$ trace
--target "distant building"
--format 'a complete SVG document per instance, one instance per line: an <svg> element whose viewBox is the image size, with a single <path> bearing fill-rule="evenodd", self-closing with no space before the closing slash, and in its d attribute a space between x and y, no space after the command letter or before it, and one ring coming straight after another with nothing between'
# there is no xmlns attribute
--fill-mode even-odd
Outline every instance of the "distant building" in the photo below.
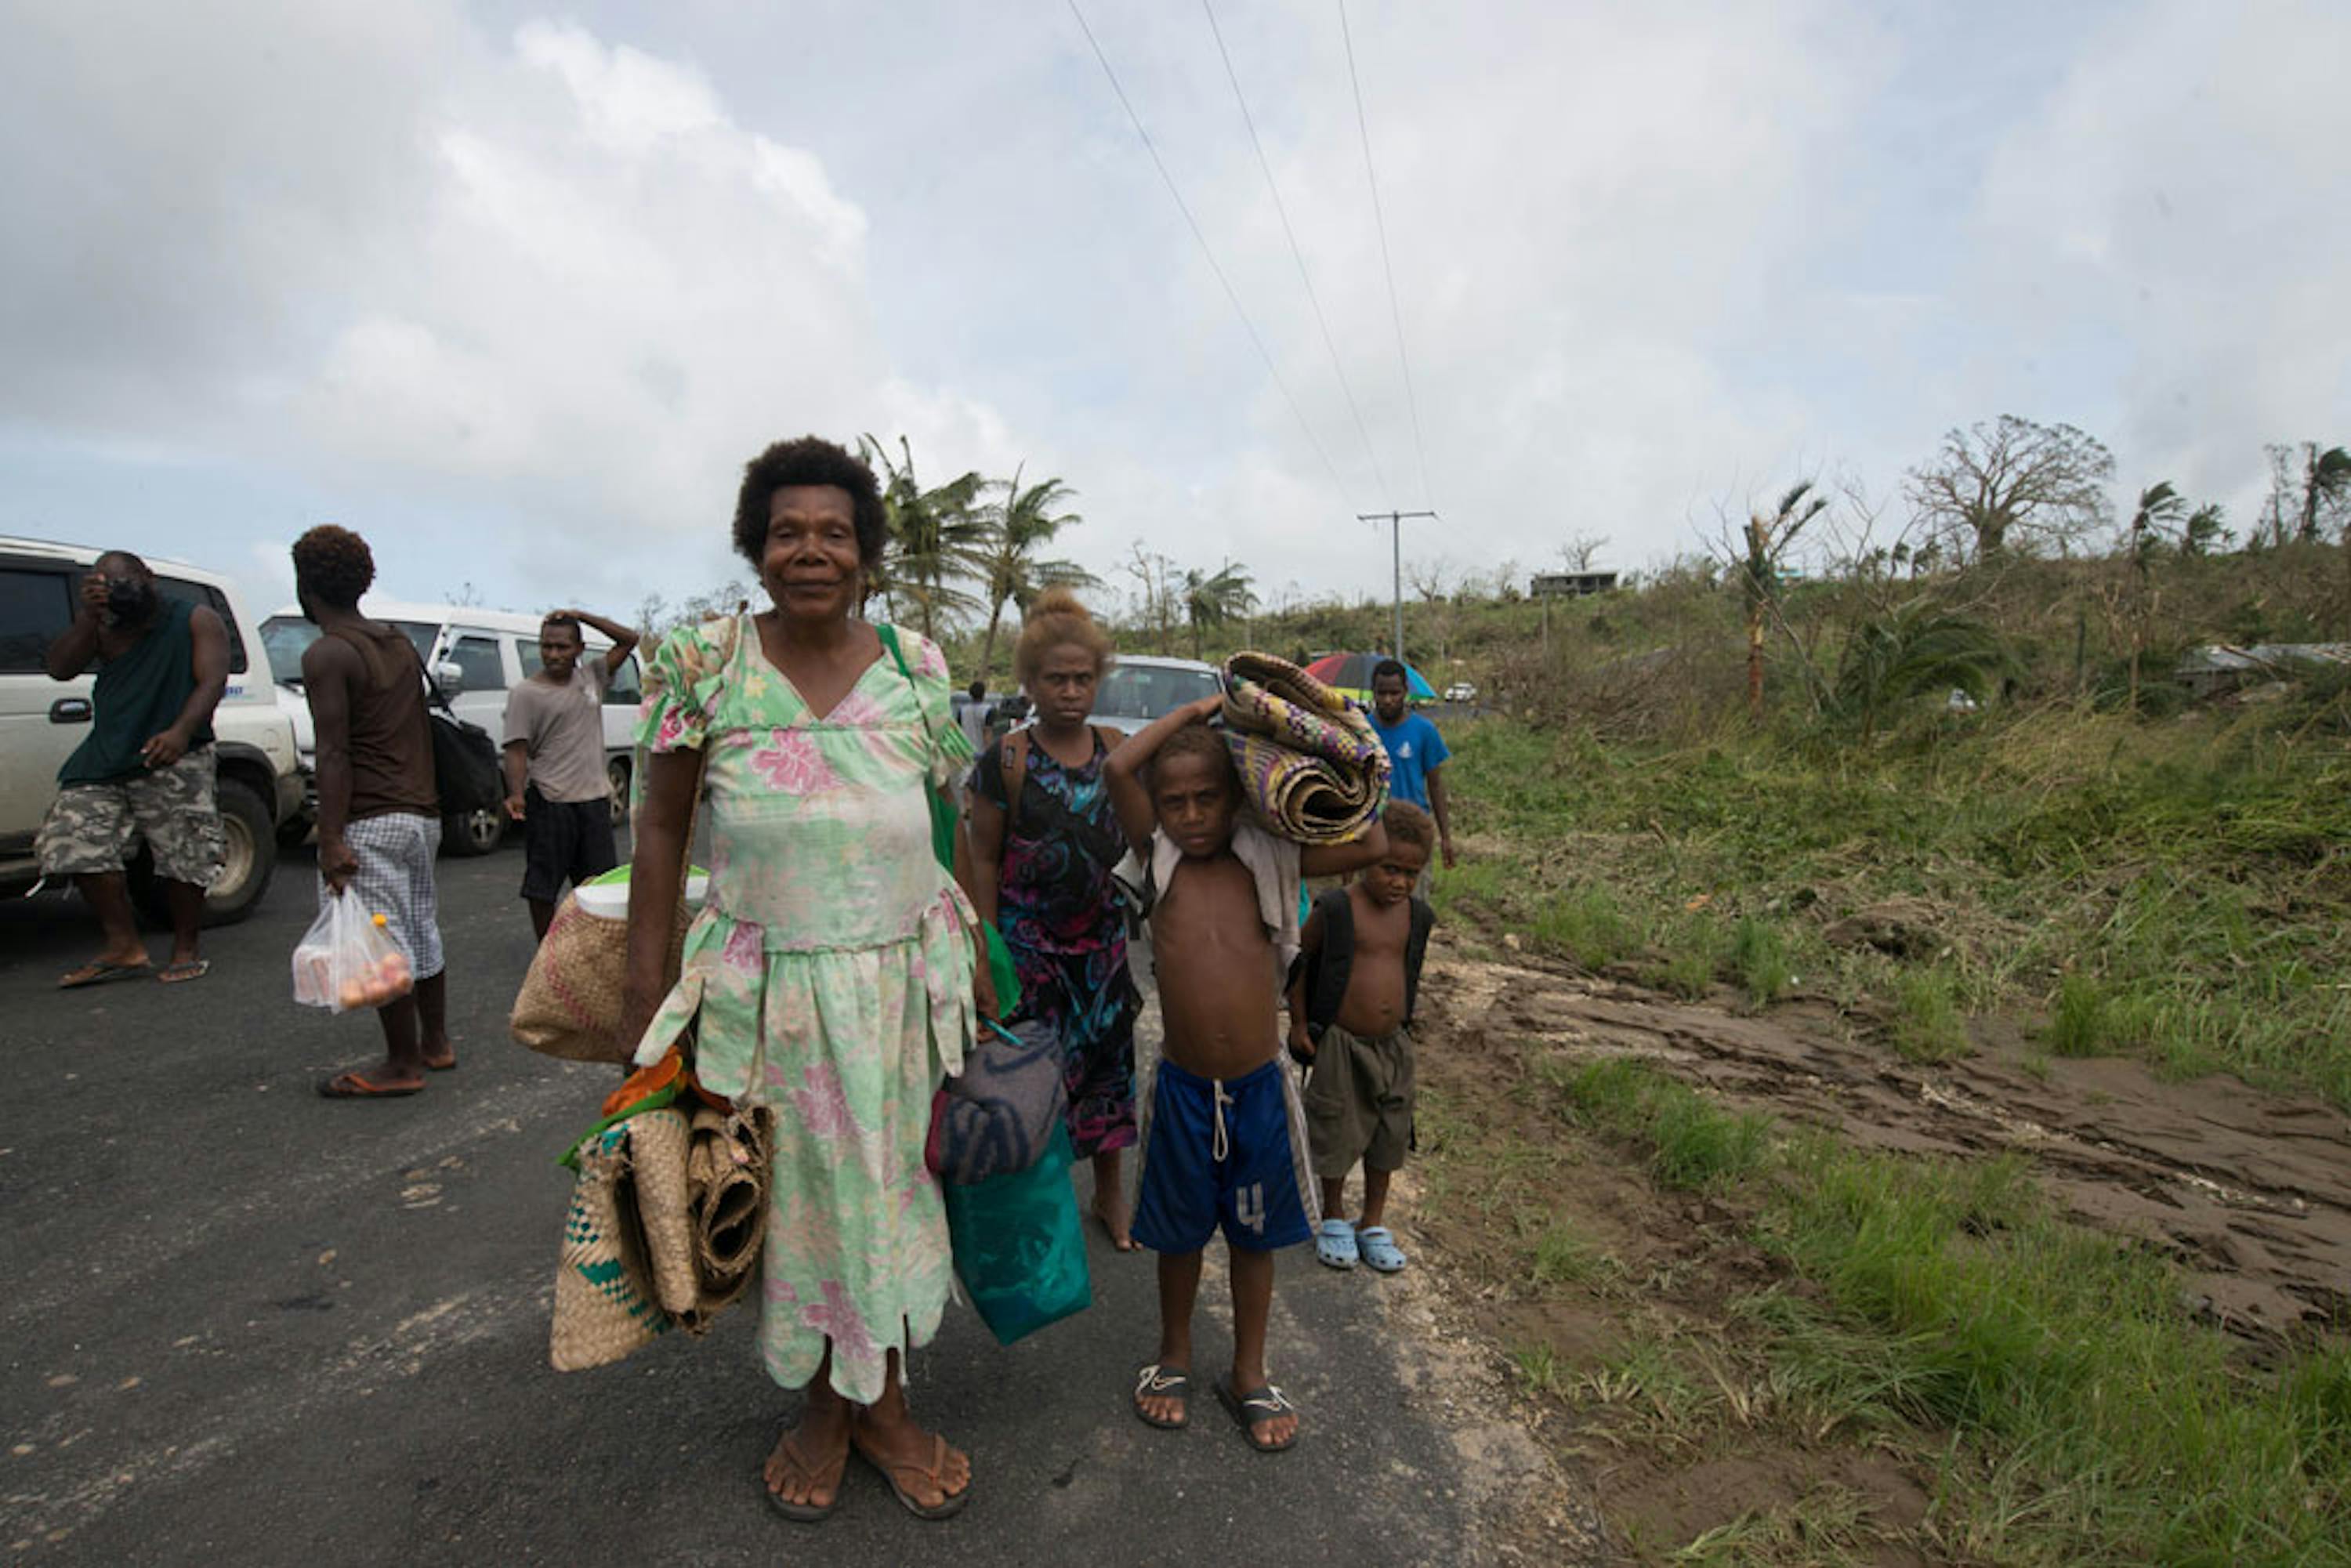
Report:
<svg viewBox="0 0 2351 1568"><path fill-rule="evenodd" d="M1619 574L1614 571L1582 571L1534 575L1531 580L1530 592L1536 597L1575 597L1593 595L1612 591L1617 587Z"/></svg>
<svg viewBox="0 0 2351 1568"><path fill-rule="evenodd" d="M2306 643L2303 644L2264 644L2244 647L2218 643L2190 650L2183 656L2176 674L2199 696L2212 696L2246 686L2282 680L2296 673L2295 666L2351 665L2351 643Z"/></svg>

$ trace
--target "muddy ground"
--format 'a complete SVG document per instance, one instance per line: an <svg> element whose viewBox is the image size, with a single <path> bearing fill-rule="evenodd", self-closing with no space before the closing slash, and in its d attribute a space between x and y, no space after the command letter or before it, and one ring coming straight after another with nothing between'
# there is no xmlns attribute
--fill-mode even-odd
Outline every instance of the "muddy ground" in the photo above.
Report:
<svg viewBox="0 0 2351 1568"><path fill-rule="evenodd" d="M1448 1312L1502 1364L1545 1389L1524 1402L1529 1418L1593 1490L1619 1550L1654 1559L1717 1528L1792 1509L1848 1519L1860 1561L1926 1562L1917 1533L1936 1478L1912 1453L1857 1433L1806 1435L1769 1418L1767 1392L1744 1385L1737 1368L1761 1332L1737 1304L1781 1280L1781 1269L1747 1241L1744 1218L1710 1198L1657 1188L1626 1151L1563 1124L1528 1074L1540 1057L1639 1056L1740 1106L1834 1131L1860 1146L1951 1156L2020 1155L2063 1209L2085 1222L2144 1240L2178 1261L2189 1305L2239 1337L2251 1359L2312 1326L2342 1327L2351 1306L2351 1118L2319 1103L2262 1093L2227 1078L2167 1083L2129 1061L2044 1059L1990 1027L1970 1058L1926 1066L1904 1061L1824 998L1800 997L1749 1018L1728 990L1698 1006L1509 949L1489 955L1440 935L1425 987L1420 1051L1425 1134L1466 1146L1427 1150L1405 1202ZM1606 1372L1639 1339L1682 1344L1700 1365L1719 1367L1702 1435ZM1569 1233L1597 1265L1589 1289L1527 1287L1531 1244L1553 1228ZM1529 1346L1557 1359L1525 1375Z"/></svg>

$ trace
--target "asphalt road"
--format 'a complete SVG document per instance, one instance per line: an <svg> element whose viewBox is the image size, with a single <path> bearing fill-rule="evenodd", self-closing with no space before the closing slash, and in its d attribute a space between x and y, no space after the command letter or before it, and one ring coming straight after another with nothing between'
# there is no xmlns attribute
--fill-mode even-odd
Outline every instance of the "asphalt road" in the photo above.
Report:
<svg viewBox="0 0 2351 1568"><path fill-rule="evenodd" d="M764 1504L758 1467L799 1397L773 1387L754 1357L748 1306L700 1343L672 1335L614 1369L559 1375L546 1364L548 1306L569 1177L553 1162L612 1081L608 1069L559 1065L512 1045L502 1022L531 949L517 851L440 863L458 1069L411 1100L323 1103L313 1082L377 1050L372 1020L332 1018L290 1002L287 956L314 911L308 851L287 859L252 919L208 936L211 976L183 988L137 981L65 994L54 977L95 949L96 929L78 904L52 897L0 907L0 1050L10 1080L0 1141L5 1271L0 1535L11 1563L306 1564L578 1563L735 1563L819 1552L845 1568L944 1551L964 1563L1242 1563L1381 1564L1475 1561L1469 1462L1450 1430L1449 1395L1396 1323L1397 1281L1318 1269L1305 1249L1281 1259L1271 1363L1308 1423L1297 1450L1257 1456L1211 1397L1196 1400L1189 1431L1155 1433L1128 1412L1133 1372L1154 1350L1156 1304L1149 1255L1118 1256L1090 1228L1097 1304L1081 1315L1004 1349L960 1306L911 1366L915 1407L975 1456L976 1499L958 1520L926 1525L900 1511L876 1476L852 1463L841 1511L816 1528L782 1521ZM1204 1294L1200 1359L1210 1369L1229 1344L1219 1270Z"/></svg>

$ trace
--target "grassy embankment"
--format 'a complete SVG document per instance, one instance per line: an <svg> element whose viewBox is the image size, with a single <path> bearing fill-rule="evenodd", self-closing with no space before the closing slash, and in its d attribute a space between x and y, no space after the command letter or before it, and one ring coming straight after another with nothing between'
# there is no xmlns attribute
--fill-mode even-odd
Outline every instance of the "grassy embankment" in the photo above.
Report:
<svg viewBox="0 0 2351 1568"><path fill-rule="evenodd" d="M2166 1074L2223 1071L2351 1106L2351 991L2346 990L2351 811L2338 687L2325 684L2274 705L2150 719L2066 703L1991 715L1929 716L1868 748L1798 733L1724 734L1699 745L1611 741L1572 728L1497 719L1458 735L1454 789L1485 852L1439 883L1456 928L1635 977L1673 993L1758 1010L1798 989L1835 998L1844 1027L1916 1061L2022 1041L2026 1053L2139 1054ZM2308 1344L2256 1369L2182 1307L2174 1270L2152 1253L2055 1217L2020 1166L1892 1159L1725 1108L1645 1067L1537 1062L1531 1092L1561 1134L1636 1147L1660 1190L1703 1189L1732 1213L1726 1233L1768 1255L1781 1281L1740 1296L1712 1331L1648 1315L1642 1291L1571 1224L1531 1228L1488 1266L1531 1297L1575 1291L1620 1302L1630 1334L1594 1363L1534 1337L1512 1347L1524 1384L1608 1418L1619 1439L1694 1451L1774 1429L1798 1443L1862 1443L1937 1477L1927 1518L1890 1538L1850 1494L1829 1488L1788 1508L1756 1510L1691 1540L1638 1543L1701 1562L1869 1560L1890 1539L1930 1555L2001 1562L2351 1563L2351 1357L2338 1343ZM1431 1202L1492 1206L1531 1154L1437 1095L1431 1095ZM1906 900L1902 950L1830 940L1837 919ZM1527 1182L1528 1212L1544 1210L1543 1182Z"/></svg>
<svg viewBox="0 0 2351 1568"><path fill-rule="evenodd" d="M1635 1271L1572 1225L1544 1216L1543 1193L1579 1156L1522 1142L1507 1149L1442 1096L1423 1103L1427 1204L1521 1214L1516 1241L1479 1260L1491 1285L1527 1300L1575 1296L1615 1315L1620 1329L1605 1350L1579 1355L1531 1333L1509 1348L1528 1390L1568 1404L1604 1469L1656 1455L1659 1469L1685 1473L1728 1454L1849 1452L1923 1477L1926 1502L1896 1529L1860 1492L1825 1482L1677 1539L1617 1519L1643 1559L1728 1563L1802 1563L1916 1560L2036 1563L2322 1563L2351 1561L2351 1351L2317 1345L2252 1368L2224 1336L2186 1319L2169 1267L2142 1249L2056 1218L2016 1162L1965 1164L1857 1153L1825 1136L1726 1109L1643 1063L1538 1061L1520 1096L1573 1139L1635 1153L1661 1194L1700 1193L1723 1219L1707 1253ZM1659 1303L1687 1293L1677 1276L1711 1267L1742 1281L1714 1322ZM1773 1280L1728 1262L1739 1251L1760 1252Z"/></svg>

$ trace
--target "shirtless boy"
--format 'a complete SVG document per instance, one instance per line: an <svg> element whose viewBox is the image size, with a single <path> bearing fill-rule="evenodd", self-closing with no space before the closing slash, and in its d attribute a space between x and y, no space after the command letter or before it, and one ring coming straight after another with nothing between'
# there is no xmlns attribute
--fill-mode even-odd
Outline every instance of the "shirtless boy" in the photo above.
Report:
<svg viewBox="0 0 2351 1568"><path fill-rule="evenodd" d="M1134 1396L1136 1413L1150 1426L1174 1429L1186 1425L1195 1303L1207 1242L1220 1226L1228 1242L1234 1308L1233 1364L1215 1390L1259 1452L1280 1451L1296 1441L1299 1415L1268 1377L1263 1361L1273 1281L1273 1250L1310 1238L1314 1212L1297 1087L1282 1063L1277 1002L1295 943L1296 904L1301 875L1341 875L1377 862L1388 850L1381 826L1349 844L1302 848L1240 819L1239 782L1224 738L1206 723L1222 708L1222 697L1208 697L1162 717L1118 747L1105 765L1120 821L1137 853L1149 863L1157 894L1150 922L1165 1040L1148 1095L1134 1239L1157 1252L1162 1324L1157 1361L1141 1371Z"/></svg>
<svg viewBox="0 0 2351 1568"><path fill-rule="evenodd" d="M1426 811L1399 800L1386 809L1387 853L1352 884L1322 894L1307 921L1290 987L1290 1051L1312 1070L1302 1097L1324 1218L1317 1228L1316 1257L1332 1268L1351 1269L1359 1260L1378 1272L1398 1272L1407 1261L1384 1220L1392 1174L1402 1166L1411 1140L1414 1091L1413 1011L1433 913L1413 892L1436 847L1437 829ZM1343 1218L1346 1176L1360 1160L1364 1169L1364 1208L1356 1223Z"/></svg>

